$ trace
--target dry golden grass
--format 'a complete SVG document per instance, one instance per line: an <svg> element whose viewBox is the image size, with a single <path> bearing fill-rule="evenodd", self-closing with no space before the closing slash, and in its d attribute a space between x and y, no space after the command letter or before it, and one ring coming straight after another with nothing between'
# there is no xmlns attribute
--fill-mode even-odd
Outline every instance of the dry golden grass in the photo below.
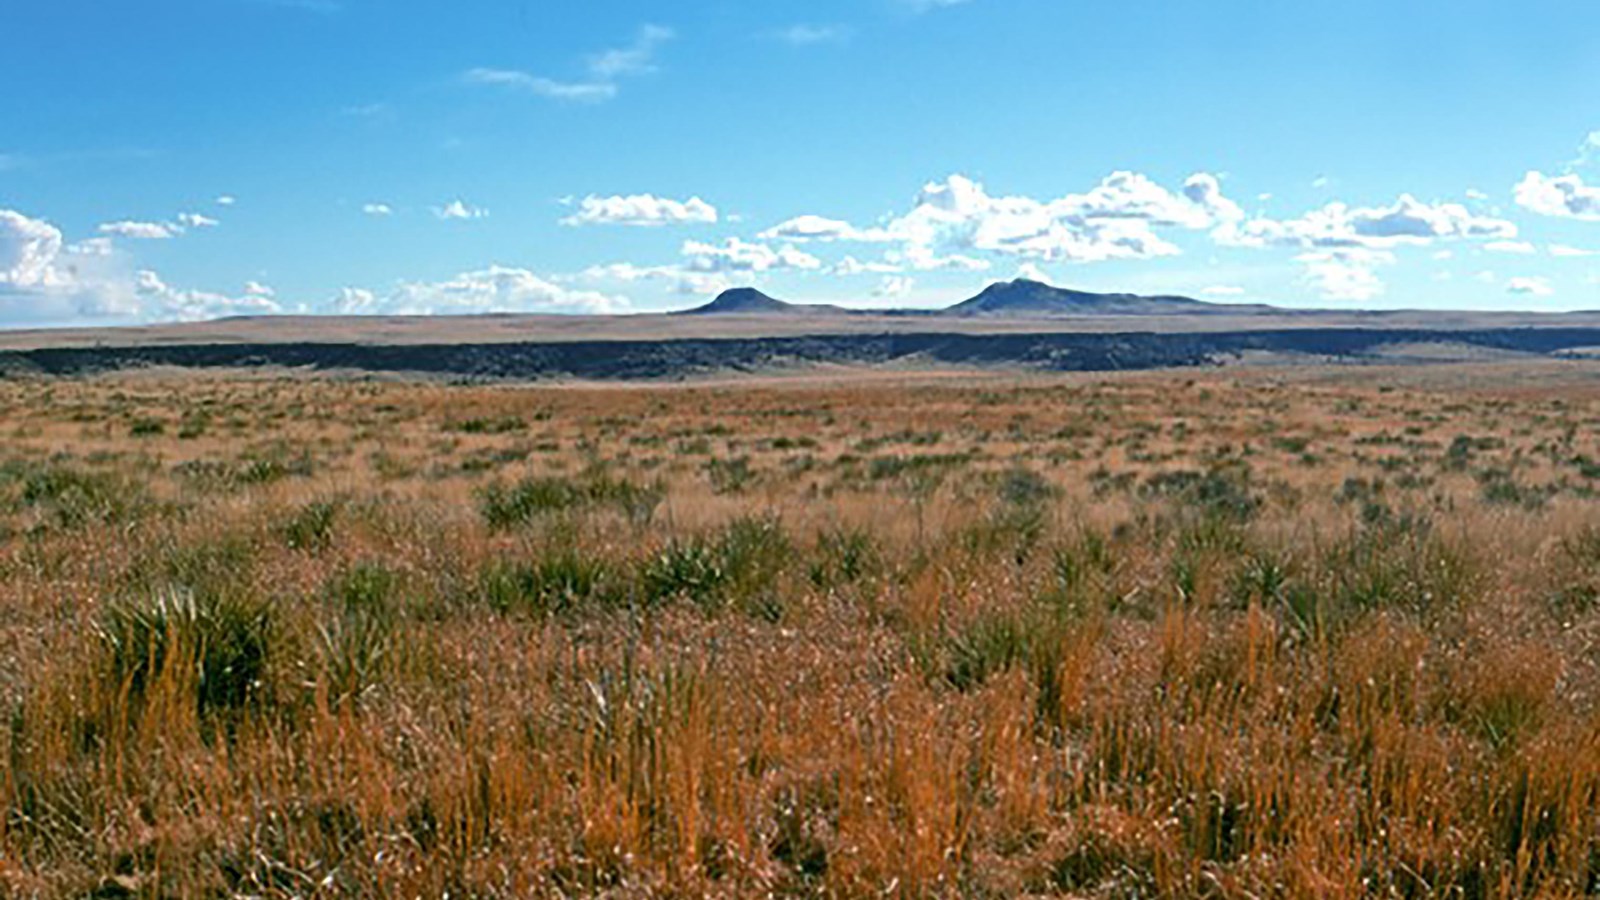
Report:
<svg viewBox="0 0 1600 900"><path fill-rule="evenodd" d="M0 700L6 711L0 769L0 887L8 896L606 896L1585 897L1600 887L1600 389L1575 380L1531 386L1499 371L1473 388L1384 375L1157 374L1099 379L893 379L658 387L508 387L250 377L135 376L79 381L0 381Z"/></svg>

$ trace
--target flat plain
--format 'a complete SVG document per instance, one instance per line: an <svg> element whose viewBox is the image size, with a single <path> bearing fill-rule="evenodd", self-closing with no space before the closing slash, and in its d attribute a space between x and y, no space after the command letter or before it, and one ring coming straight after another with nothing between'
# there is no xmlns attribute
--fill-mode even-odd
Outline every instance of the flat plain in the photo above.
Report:
<svg viewBox="0 0 1600 900"><path fill-rule="evenodd" d="M453 385L437 381L159 370L79 378L0 379L0 722L0 885L9 896L602 896L1585 897L1600 891L1600 365L1574 360L1418 367L1301 367L1080 375L880 372L662 385Z"/></svg>

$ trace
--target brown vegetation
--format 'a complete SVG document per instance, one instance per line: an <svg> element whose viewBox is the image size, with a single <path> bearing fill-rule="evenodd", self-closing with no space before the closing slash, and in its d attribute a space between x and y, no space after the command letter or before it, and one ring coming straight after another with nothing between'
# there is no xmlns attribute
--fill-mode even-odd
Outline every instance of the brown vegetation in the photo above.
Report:
<svg viewBox="0 0 1600 900"><path fill-rule="evenodd" d="M1583 897L1600 888L1600 390L1452 389L1233 374L1061 380L924 380L638 388L499 387L247 377L0 381L0 704L0 889L13 896L626 896Z"/></svg>

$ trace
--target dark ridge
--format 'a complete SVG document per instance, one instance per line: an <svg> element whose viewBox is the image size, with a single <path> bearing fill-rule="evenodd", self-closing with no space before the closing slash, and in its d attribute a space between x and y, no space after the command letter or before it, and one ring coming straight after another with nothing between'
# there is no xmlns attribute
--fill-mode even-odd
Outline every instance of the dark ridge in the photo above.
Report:
<svg viewBox="0 0 1600 900"><path fill-rule="evenodd" d="M1104 294L1065 289L1026 279L991 284L978 295L945 310L944 315L963 317L996 316L1140 315L1253 314L1275 312L1274 308L1265 305L1217 304L1179 296L1144 296L1124 293Z"/></svg>
<svg viewBox="0 0 1600 900"><path fill-rule="evenodd" d="M786 314L796 312L798 306L774 298L754 288L744 287L731 289L723 292L710 302L698 307L683 311L683 314L695 315L712 314Z"/></svg>
<svg viewBox="0 0 1600 900"><path fill-rule="evenodd" d="M1547 355L1600 346L1600 328L1507 328L1467 330L1330 328L1195 333L863 334L765 338L402 345L335 343L213 344L79 347L0 352L0 377L17 374L75 375L156 366L195 368L277 367L445 375L475 378L660 379L706 373L751 371L812 364L881 364L904 361L938 364L1017 366L1056 371L1108 371L1213 365L1252 351L1297 354L1344 360L1374 359L1385 346L1438 343Z"/></svg>

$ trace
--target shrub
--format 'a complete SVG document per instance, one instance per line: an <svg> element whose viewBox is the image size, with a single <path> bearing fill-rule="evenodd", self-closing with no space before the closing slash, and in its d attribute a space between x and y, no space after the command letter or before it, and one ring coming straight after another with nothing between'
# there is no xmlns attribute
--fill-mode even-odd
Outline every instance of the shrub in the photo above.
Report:
<svg viewBox="0 0 1600 900"><path fill-rule="evenodd" d="M447 422L444 427L446 431L452 431L469 434L501 435L526 430L528 424L522 418L513 416L503 417L483 417L464 420L457 422Z"/></svg>

